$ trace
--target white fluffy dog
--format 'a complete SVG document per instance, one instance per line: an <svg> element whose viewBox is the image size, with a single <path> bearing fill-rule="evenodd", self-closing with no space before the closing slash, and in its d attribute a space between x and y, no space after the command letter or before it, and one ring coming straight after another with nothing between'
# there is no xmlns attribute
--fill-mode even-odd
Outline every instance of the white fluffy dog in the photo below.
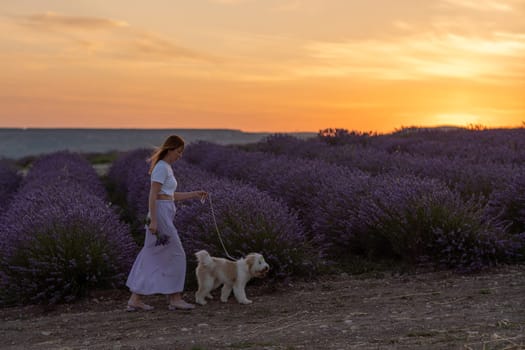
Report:
<svg viewBox="0 0 525 350"><path fill-rule="evenodd" d="M207 304L206 298L212 299L210 292L223 284L220 300L226 303L233 288L234 295L237 301L242 304L249 304L253 302L246 297L245 287L249 280L255 277L261 278L266 276L270 266L265 261L263 255L256 253L251 253L247 256L236 261L231 261L223 258L211 257L207 251L201 250L195 254L198 261L198 265L196 269L196 275L198 282L198 290L195 295L196 303L203 305Z"/></svg>

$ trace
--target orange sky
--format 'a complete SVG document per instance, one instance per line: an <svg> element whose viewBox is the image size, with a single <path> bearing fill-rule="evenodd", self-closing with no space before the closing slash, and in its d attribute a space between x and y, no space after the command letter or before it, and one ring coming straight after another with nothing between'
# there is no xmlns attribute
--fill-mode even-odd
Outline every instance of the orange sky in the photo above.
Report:
<svg viewBox="0 0 525 350"><path fill-rule="evenodd" d="M0 7L0 127L195 128L232 128L247 131L313 131L333 127L364 131L390 132L403 126L473 125L516 127L525 124L525 0L358 0L151 0L145 1L111 0L4 0Z"/></svg>

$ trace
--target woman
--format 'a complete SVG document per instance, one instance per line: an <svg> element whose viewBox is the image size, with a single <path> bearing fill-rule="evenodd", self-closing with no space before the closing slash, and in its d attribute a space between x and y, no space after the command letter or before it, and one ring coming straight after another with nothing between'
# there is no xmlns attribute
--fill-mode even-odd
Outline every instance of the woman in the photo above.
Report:
<svg viewBox="0 0 525 350"><path fill-rule="evenodd" d="M126 283L132 293L127 305L127 311L146 310L152 310L153 307L144 303L141 299L141 295L164 294L168 296L170 310L180 309L189 310L195 307L182 299L186 272L186 256L176 229L173 222L176 210L174 202L194 198L204 199L208 194L204 191L182 192L175 192L177 184L171 165L181 157L184 149L184 140L178 136L172 135L166 139L161 147L154 152L150 159L150 167L151 183L148 202L149 210L148 217L150 221L146 228L146 233L144 246L136 258Z"/></svg>

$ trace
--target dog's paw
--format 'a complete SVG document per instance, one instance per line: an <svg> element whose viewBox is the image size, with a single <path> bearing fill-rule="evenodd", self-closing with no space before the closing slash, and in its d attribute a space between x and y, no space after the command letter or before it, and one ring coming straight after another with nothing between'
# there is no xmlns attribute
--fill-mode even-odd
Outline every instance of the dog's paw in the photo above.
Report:
<svg viewBox="0 0 525 350"><path fill-rule="evenodd" d="M246 300L240 300L239 303L241 304L245 304L245 305L253 303L252 302L252 301L248 299L244 299Z"/></svg>
<svg viewBox="0 0 525 350"><path fill-rule="evenodd" d="M204 299L196 299L196 303L202 305L206 305L207 303L208 302Z"/></svg>
<svg viewBox="0 0 525 350"><path fill-rule="evenodd" d="M213 299L213 296L210 294L208 294L204 297L211 300Z"/></svg>

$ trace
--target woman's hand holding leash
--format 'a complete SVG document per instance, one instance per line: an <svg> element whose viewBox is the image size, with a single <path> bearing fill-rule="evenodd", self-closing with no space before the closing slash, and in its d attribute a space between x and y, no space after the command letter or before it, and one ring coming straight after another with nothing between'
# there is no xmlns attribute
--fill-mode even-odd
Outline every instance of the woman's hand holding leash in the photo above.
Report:
<svg viewBox="0 0 525 350"><path fill-rule="evenodd" d="M199 190L201 191L195 191L196 194L199 198L202 204L203 202L203 205L205 201L208 195L209 194L205 191Z"/></svg>

